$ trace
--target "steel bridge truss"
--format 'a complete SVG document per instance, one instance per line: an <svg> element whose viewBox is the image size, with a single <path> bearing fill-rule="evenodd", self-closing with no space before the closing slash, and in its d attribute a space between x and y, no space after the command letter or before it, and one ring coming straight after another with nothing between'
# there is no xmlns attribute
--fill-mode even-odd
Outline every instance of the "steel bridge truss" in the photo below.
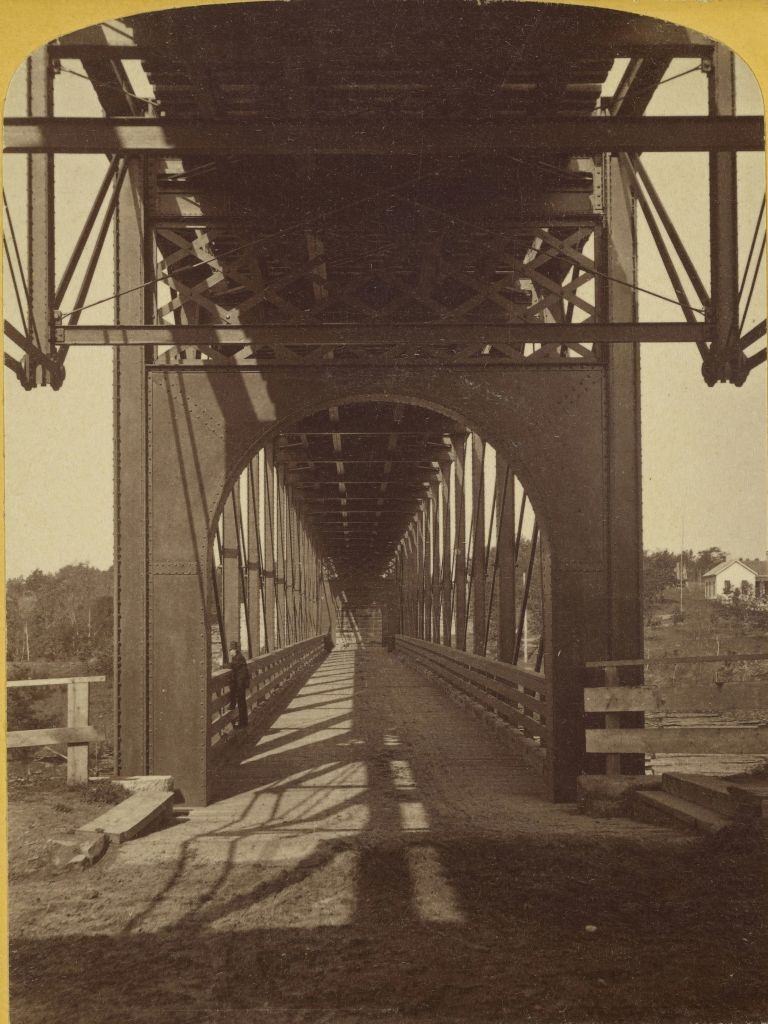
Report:
<svg viewBox="0 0 768 1024"><path fill-rule="evenodd" d="M429 125L403 138L387 120L350 131L330 124L306 137L300 120L278 141L274 121L254 132L242 104L231 109L241 122L205 123L217 109L202 87L190 94L199 102L198 121L173 120L180 88L164 84L155 53L131 23L109 23L57 40L28 59L28 117L5 119L5 152L28 154L29 255L23 259L8 216L7 262L17 299L20 324L5 321L6 363L24 386L61 385L70 345L153 345L160 360L257 366L307 360L497 362L603 359L606 345L630 341L687 341L698 346L705 380L739 383L765 359L765 321L743 330L758 275L738 283L736 152L764 149L762 118L736 117L733 56L726 48L668 26L668 42L646 50L637 35L603 27L606 54L632 58L615 95L600 104L600 116L555 115L516 121ZM251 159L273 154L311 164L328 152L397 159L417 150L438 160L428 173L319 211L290 227L263 232L264 210L221 189L224 168L238 181ZM633 324L632 331L619 331L606 299L605 175L610 164L627 182L649 228L686 324ZM144 163L141 185L148 223L144 330L79 324L112 222L121 182L137 160ZM708 150L712 272L706 286L642 161L642 152ZM54 272L53 155L65 152L110 153L109 169L59 279ZM709 116L648 118L643 111L674 56L698 56L709 79ZM80 59L106 112L103 118L56 117L53 107L53 80L62 60ZM479 172L478 158L505 170L478 178L486 209L470 215L451 198L451 179ZM132 94L124 62L140 58L152 70L167 109ZM505 215L511 192L536 174L536 199ZM434 179L441 180L443 202L435 199Z"/></svg>
<svg viewBox="0 0 768 1024"><path fill-rule="evenodd" d="M67 353L72 346L109 346L115 353L117 763L119 772L171 771L190 803L210 800L211 750L226 728L224 680L211 666L228 642L239 637L267 691L318 657L346 607L380 609L385 632L412 656L438 663L516 688L521 728L545 748L549 793L569 800L585 758L582 694L586 661L642 656L639 345L683 342L697 347L705 381L740 384L765 358L765 321L746 330L763 256L758 230L739 279L736 154L764 149L763 119L735 116L734 55L711 40L665 23L604 11L528 3L400 5L396 32L381 6L265 3L170 11L90 28L55 41L28 58L27 117L6 119L4 151L26 155L28 252L21 246L17 212L6 207L6 260L19 322L6 321L6 363L25 388L63 385ZM643 162L643 153L709 153L710 272L706 281ZM55 268L54 156L65 152L106 154L105 175L64 268ZM706 117L650 117L645 108L676 57L697 57L710 86ZM637 213L644 218L667 276L674 321L638 321ZM54 77L79 60L105 111L100 119L61 117L54 108ZM93 295L97 267L114 233L115 295ZM156 95L142 99L130 82L129 63L141 60ZM601 97L602 84L619 56L629 63L613 97ZM94 325L88 320L114 303L114 315Z"/></svg>
<svg viewBox="0 0 768 1024"><path fill-rule="evenodd" d="M214 663L226 663L229 644L235 641L252 657L271 652L321 634L327 630L327 621L323 621L324 588L322 562L311 536L286 484L284 471L275 465L273 448L268 444L241 475L226 500L216 528L211 572L213 608L212 653Z"/></svg>

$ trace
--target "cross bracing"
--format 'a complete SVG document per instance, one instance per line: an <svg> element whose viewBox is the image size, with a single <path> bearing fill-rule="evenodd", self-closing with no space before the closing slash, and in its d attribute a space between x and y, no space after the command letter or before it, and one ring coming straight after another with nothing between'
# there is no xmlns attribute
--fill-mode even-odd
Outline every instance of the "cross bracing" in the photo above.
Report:
<svg viewBox="0 0 768 1024"><path fill-rule="evenodd" d="M173 13L153 14L83 30L55 41L29 63L29 117L7 120L5 150L30 154L39 240L52 236L51 212L38 201L53 190L52 152L112 152L109 173L57 288L41 251L33 269L9 253L22 307L35 295L21 326L8 323L6 335L23 356L6 360L25 385L61 383L70 344L147 344L141 337L79 326L79 309L89 308L91 266L77 295L66 287L101 210L105 226L116 212L106 192L132 156L145 162L146 209L154 259L146 265L145 324L171 332L150 335L161 360L254 366L326 359L448 361L598 360L619 335L607 330L602 223L606 160L594 154L622 152L622 170L648 224L671 283L668 298L683 311L686 324L636 325L636 340L686 340L698 347L706 380L741 382L763 358L764 326L742 326L755 289L735 285L735 152L763 148L762 119L734 116L732 60L706 38L668 24L643 31L612 12L581 11L579 20L548 6L445 4L398 4L397 25L359 5L264 4L256 11L231 5L186 14L185 28ZM642 162L642 152L679 150L711 152L712 281L703 283ZM707 116L650 118L645 111L675 57L696 56L711 85ZM105 111L102 120L55 116L52 71L76 71L90 80ZM352 343L344 326L403 324L404 339ZM129 61L140 61L154 94L143 99L130 88ZM603 96L603 85L616 57L630 61L612 96ZM436 59L459 45L459 60ZM487 333L469 340L461 325ZM301 327L326 327L322 340ZM421 324L441 330L407 336ZM293 327L280 341L269 328Z"/></svg>
<svg viewBox="0 0 768 1024"><path fill-rule="evenodd" d="M210 769L230 721L215 659L237 638L271 688L319 656L326 639L354 628L396 641L403 655L459 679L482 677L487 700L531 742L554 799L568 799L585 760L582 692L586 662L642 655L639 350L642 344L685 344L697 351L706 383L741 383L764 359L765 321L753 325L764 249L760 211L747 259L739 260L736 154L763 148L763 122L736 114L733 54L710 39L673 25L611 12L533 3L293 1L166 11L85 29L52 42L29 58L26 116L6 122L6 151L27 156L28 210L7 209L7 259L12 295L5 362L25 388L63 385L69 347L111 346L115 352L117 760L121 773L172 769L190 801L210 799ZM710 215L710 253L706 267L669 210L646 153L707 153L710 173L699 189ZM65 265L54 266L56 154L107 153L107 166ZM682 56L708 84L708 113L659 118L646 112L657 89L673 88ZM70 118L55 105L57 75L85 75L104 111L100 118ZM664 278L649 280L638 263L637 226L643 219ZM99 295L92 282L114 234L114 289ZM638 318L639 297L654 298L657 320ZM15 226L28 218L29 249ZM136 84L136 61L150 86Z"/></svg>

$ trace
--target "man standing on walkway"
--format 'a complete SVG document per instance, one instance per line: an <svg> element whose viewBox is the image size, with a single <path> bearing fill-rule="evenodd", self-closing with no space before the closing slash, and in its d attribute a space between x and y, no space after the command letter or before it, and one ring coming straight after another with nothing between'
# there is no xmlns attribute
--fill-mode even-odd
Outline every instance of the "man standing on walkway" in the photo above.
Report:
<svg viewBox="0 0 768 1024"><path fill-rule="evenodd" d="M233 641L229 646L229 666L231 671L230 684L230 706L233 711L237 706L238 714L237 728L243 728L247 727L248 712L246 698L246 694L250 684L250 675L246 660L237 642Z"/></svg>

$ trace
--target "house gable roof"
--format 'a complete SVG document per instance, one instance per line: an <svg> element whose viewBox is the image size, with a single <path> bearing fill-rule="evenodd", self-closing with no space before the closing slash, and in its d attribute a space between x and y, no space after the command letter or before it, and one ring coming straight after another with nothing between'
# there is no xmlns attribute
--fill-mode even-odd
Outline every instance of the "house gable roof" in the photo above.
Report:
<svg viewBox="0 0 768 1024"><path fill-rule="evenodd" d="M711 576L716 576L727 569L734 565L738 565L754 576L757 576L756 571L738 559L728 559L712 567L708 572L704 574L704 578Z"/></svg>

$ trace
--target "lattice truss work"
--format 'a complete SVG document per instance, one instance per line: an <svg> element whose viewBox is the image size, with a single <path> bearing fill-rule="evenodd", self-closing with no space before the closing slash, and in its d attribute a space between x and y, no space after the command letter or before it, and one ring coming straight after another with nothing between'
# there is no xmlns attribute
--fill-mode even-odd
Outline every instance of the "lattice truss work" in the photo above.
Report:
<svg viewBox="0 0 768 1024"><path fill-rule="evenodd" d="M765 318L750 312L761 296L764 203L746 259L739 260L736 155L765 145L762 118L737 116L733 53L703 36L662 23L599 11L569 12L535 4L399 4L396 22L387 6L263 3L135 17L64 36L29 57L26 116L6 119L5 150L27 155L29 247L11 227L26 214L7 208L6 260L13 313L4 330L13 347L4 360L25 387L62 384L67 349L74 344L154 345L160 362L270 363L309 360L491 362L603 362L607 344L683 340L698 345L705 381L741 383L765 358ZM126 174L136 191L149 241L142 270L144 321L85 326L82 311L109 298L91 296L91 286ZM710 275L704 281L639 154L672 151L709 153ZM54 153L109 153L110 168L60 275L55 269ZM644 219L668 281L669 322L639 323L626 294L642 291L628 236L616 238L609 202L625 188ZM646 109L678 58L696 58L709 87L707 116L648 117ZM57 118L52 84L58 70L87 77L104 109L104 118ZM142 99L131 82L130 64L140 62L153 95ZM612 94L603 91L616 59L629 61Z"/></svg>
<svg viewBox="0 0 768 1024"><path fill-rule="evenodd" d="M544 651L544 564L537 518L525 489L496 451L477 435L426 409L387 404L336 407L307 417L263 447L243 471L225 500L215 532L212 559L211 616L215 662L231 640L239 640L252 656L270 652L318 634L330 580L352 578L361 573L393 581L399 606L397 632L541 671Z"/></svg>
<svg viewBox="0 0 768 1024"><path fill-rule="evenodd" d="M401 632L410 635L541 670L544 646L544 573L538 522L525 488L489 445L472 433L453 439L451 463L440 474L397 548L394 565L401 603Z"/></svg>
<svg viewBox="0 0 768 1024"><path fill-rule="evenodd" d="M211 570L211 619L214 664L225 662L229 643L236 641L253 657L278 650L321 633L320 610L324 597L321 561L313 539L287 484L284 472L274 463L274 447L270 445L259 453L241 474L226 499L215 530Z"/></svg>
<svg viewBox="0 0 768 1024"><path fill-rule="evenodd" d="M156 276L161 282L156 302L159 321L168 325L349 324L503 324L590 323L596 319L594 238L596 216L566 217L531 225L492 226L494 207L489 207L472 223L449 208L439 209L433 203L450 198L450 192L423 200L389 194L369 202L353 202L351 211L326 213L315 222L253 241L256 229L246 234L241 223L205 222L206 180L213 173L210 163L184 170L174 164L158 172L155 208ZM481 340L473 345L461 345L442 352L443 357L469 360L491 356L512 361L595 358L592 343L557 344L525 343L486 345ZM230 354L235 362L380 358L381 346L365 346L363 333L358 347L335 344L251 346ZM547 173L584 200L592 189L592 173L554 168ZM394 330L389 357L418 356L419 348L399 341ZM179 362L200 358L199 353L180 351ZM224 352L208 349L200 355L213 360ZM194 211L192 223L182 215Z"/></svg>

